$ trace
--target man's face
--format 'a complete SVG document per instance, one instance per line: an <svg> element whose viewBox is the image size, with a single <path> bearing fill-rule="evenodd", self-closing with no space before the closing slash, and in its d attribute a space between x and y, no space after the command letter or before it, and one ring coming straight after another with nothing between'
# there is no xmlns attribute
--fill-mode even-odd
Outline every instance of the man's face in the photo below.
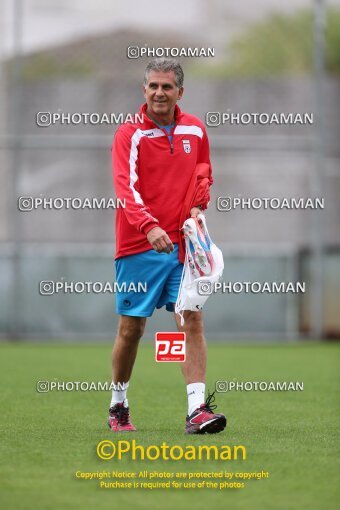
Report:
<svg viewBox="0 0 340 510"><path fill-rule="evenodd" d="M175 75L174 71L166 72L150 71L147 84L144 87L144 97L145 97L149 112L159 116L168 114L172 111L176 104L177 100L181 98L183 93L183 87L180 89L176 86Z"/></svg>

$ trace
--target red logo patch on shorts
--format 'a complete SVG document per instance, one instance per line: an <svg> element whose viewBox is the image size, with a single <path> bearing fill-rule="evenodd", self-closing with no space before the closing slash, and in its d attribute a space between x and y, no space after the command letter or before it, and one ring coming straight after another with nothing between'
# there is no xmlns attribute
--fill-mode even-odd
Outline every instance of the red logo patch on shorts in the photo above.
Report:
<svg viewBox="0 0 340 510"><path fill-rule="evenodd" d="M158 362L184 362L186 357L186 347L185 340L186 340L184 332L157 332L155 335L155 360Z"/></svg>

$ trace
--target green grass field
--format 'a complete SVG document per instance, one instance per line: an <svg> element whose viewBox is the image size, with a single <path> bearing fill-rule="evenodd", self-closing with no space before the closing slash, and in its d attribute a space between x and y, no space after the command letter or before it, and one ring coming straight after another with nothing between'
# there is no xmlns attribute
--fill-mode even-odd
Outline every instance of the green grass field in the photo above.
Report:
<svg viewBox="0 0 340 510"><path fill-rule="evenodd" d="M1 395L1 437L0 475L1 491L0 508L5 509L105 509L120 508L145 509L203 508L243 510L336 509L339 503L339 357L339 346L330 344L241 346L209 344L208 388L213 389L215 380L262 381L304 381L304 392L233 392L217 394L218 408L228 416L227 430L217 435L185 436L183 432L186 409L185 387L177 364L155 364L152 345L141 345L128 395L133 421L139 430L133 436L141 445L160 444L165 441L170 445L246 445L247 461L132 461L127 459L104 461L96 457L96 444L103 439L126 439L127 435L111 434L106 424L107 410L110 395L106 392L62 392L36 393L37 380L82 381L105 381L110 379L110 345L40 344L4 344L0 347L2 384ZM267 480L249 481L244 488L219 490L205 489L154 490L100 489L97 480L86 481L75 479L76 470L85 471L234 471L267 471L271 474Z"/></svg>

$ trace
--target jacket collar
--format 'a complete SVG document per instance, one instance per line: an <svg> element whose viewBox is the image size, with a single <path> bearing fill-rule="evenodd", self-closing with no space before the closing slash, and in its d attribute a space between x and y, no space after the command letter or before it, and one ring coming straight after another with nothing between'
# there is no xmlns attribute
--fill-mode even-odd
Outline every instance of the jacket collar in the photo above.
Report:
<svg viewBox="0 0 340 510"><path fill-rule="evenodd" d="M144 118L144 124L146 124L151 127L155 127L155 122L147 116L146 112L147 110L147 103L145 103L141 105L139 112L141 114L143 114ZM175 124L178 124L183 114L178 105L176 103L175 108Z"/></svg>

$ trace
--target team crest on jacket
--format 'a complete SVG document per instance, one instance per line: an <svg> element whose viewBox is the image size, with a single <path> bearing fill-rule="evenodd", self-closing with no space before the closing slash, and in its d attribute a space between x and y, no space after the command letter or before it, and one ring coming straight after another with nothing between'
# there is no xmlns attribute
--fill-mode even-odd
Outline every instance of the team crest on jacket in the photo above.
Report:
<svg viewBox="0 0 340 510"><path fill-rule="evenodd" d="M191 149L190 140L184 140L182 141L183 145L183 148L185 153L190 153L191 151Z"/></svg>

